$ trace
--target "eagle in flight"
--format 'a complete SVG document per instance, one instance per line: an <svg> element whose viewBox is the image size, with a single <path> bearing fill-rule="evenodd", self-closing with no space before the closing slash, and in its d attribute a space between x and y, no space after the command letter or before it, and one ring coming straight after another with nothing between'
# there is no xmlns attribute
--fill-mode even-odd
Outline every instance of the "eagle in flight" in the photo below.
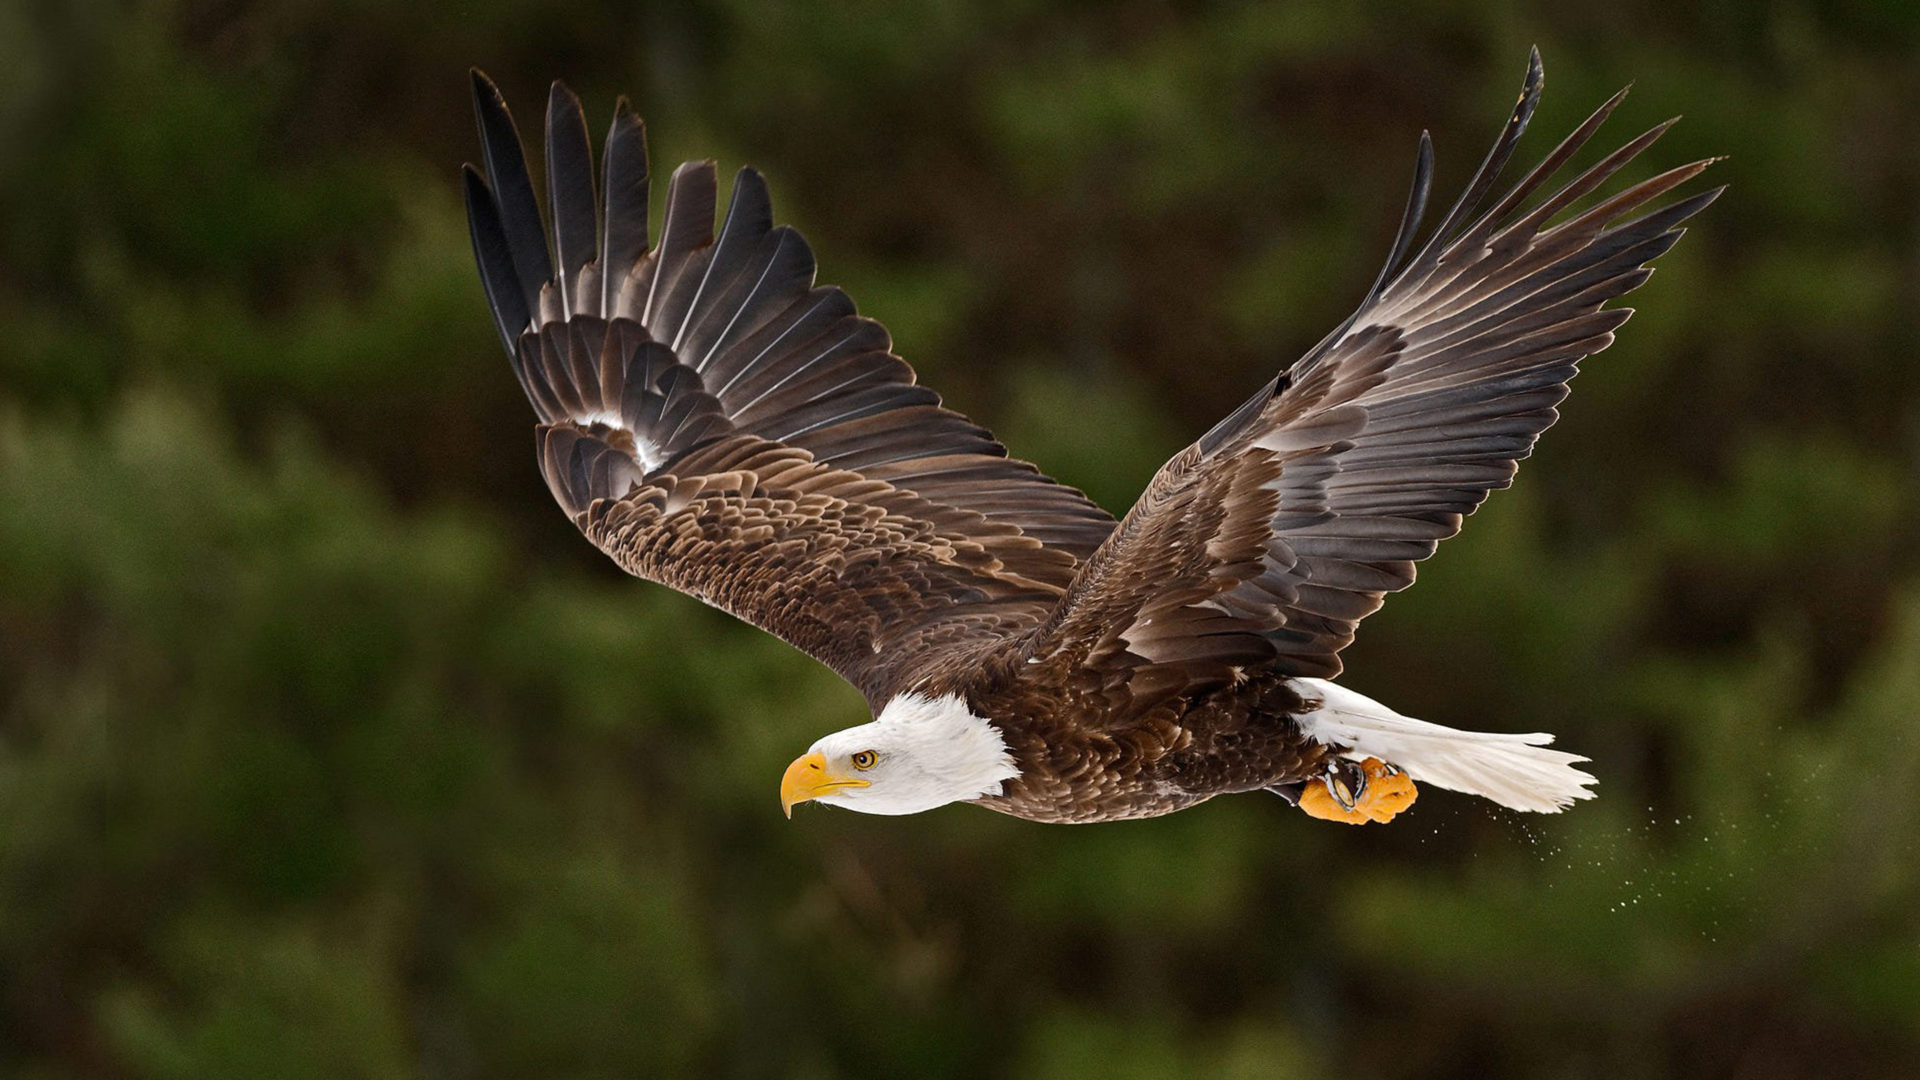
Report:
<svg viewBox="0 0 1920 1080"><path fill-rule="evenodd" d="M1551 182L1625 96L1616 94L1506 191L1494 188L1535 108L1544 78L1536 49L1511 117L1462 194L1416 247L1432 179L1431 141L1422 134L1410 197L1385 265L1353 315L1160 470L1122 520L1008 453L992 434L943 405L841 289L815 284L815 258L799 232L775 224L762 175L742 168L718 228L715 163L686 162L671 174L657 237L649 226L650 175L643 124L622 99L596 167L579 100L558 82L547 100L544 213L512 118L492 81L472 73L484 169L464 168L464 190L477 266L501 341L536 415L537 460L554 497L585 536L632 574L683 591L772 633L824 663L865 693L874 719L819 738L783 775L782 808L811 800L877 814L908 814L963 801L1037 821L1080 823L1161 815L1231 792L1274 791L1315 817L1354 823L1389 820L1413 802L1418 781L1526 811L1555 812L1591 794L1580 756L1546 748L1552 735L1467 732L1410 718L1331 681L1357 626L1496 488L1505 488L1566 395L1579 360L1608 346L1630 309L1603 306L1640 285L1718 188L1644 209L1710 165L1695 161L1602 197L1587 198L1671 125L1653 127L1556 187Z"/></svg>

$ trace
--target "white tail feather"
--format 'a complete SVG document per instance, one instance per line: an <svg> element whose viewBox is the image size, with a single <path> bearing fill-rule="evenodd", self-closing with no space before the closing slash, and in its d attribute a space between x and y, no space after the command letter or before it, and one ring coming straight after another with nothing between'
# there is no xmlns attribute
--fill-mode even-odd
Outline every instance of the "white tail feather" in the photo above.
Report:
<svg viewBox="0 0 1920 1080"><path fill-rule="evenodd" d="M1463 731L1407 717L1361 694L1321 679L1294 679L1295 688L1305 700L1321 702L1320 707L1295 719L1305 733L1321 742L1348 747L1346 756L1356 759L1373 757L1406 771L1414 780L1484 797L1516 810L1552 813L1594 794L1586 788L1597 779L1572 765L1589 759L1570 753L1543 748L1555 738L1549 733L1510 734Z"/></svg>

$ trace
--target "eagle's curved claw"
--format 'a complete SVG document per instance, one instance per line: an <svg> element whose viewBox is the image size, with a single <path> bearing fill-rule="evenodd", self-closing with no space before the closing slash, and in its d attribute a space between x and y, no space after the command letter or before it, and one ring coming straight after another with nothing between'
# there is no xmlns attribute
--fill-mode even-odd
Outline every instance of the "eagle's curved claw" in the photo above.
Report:
<svg viewBox="0 0 1920 1080"><path fill-rule="evenodd" d="M1367 793L1368 773L1358 765L1343 758L1329 764L1323 778L1326 790L1335 804L1345 811L1352 812Z"/></svg>
<svg viewBox="0 0 1920 1080"><path fill-rule="evenodd" d="M1417 797L1417 787L1404 771L1372 757L1358 764L1342 761L1330 766L1320 780L1306 782L1298 803L1301 810L1314 817L1353 824L1388 821L1411 805Z"/></svg>

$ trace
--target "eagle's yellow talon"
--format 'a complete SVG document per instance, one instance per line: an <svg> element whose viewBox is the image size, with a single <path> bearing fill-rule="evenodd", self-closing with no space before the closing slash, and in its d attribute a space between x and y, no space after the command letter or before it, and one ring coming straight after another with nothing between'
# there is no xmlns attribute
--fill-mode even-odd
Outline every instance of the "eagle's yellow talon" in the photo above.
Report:
<svg viewBox="0 0 1920 1080"><path fill-rule="evenodd" d="M1394 770L1378 759L1368 758L1359 766L1366 777L1364 789L1350 811L1339 804L1326 783L1321 781L1309 782L1299 798L1299 809L1316 818L1359 825L1368 821L1387 822L1413 804L1417 796L1417 788L1406 773Z"/></svg>

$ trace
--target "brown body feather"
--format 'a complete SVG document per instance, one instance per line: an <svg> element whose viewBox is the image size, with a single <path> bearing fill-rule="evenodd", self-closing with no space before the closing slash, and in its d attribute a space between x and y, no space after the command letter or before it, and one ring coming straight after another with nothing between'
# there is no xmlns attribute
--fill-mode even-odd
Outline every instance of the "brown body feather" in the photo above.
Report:
<svg viewBox="0 0 1920 1080"><path fill-rule="evenodd" d="M742 169L716 236L717 187L711 162L675 170L659 241L650 250L644 131L622 101L607 141L598 194L578 102L556 83L548 107L548 214L543 218L511 119L493 84L474 76L486 174L465 173L474 247L498 330L536 413L541 468L556 499L589 538L632 574L688 592L805 649L862 690L876 711L902 691L959 695L999 729L1021 773L982 805L1039 821L1092 821L1163 814L1220 795L1318 776L1337 749L1306 737L1291 719L1304 708L1290 678L1334 675L1355 627L1496 488L1505 487L1564 397L1578 360L1605 347L1629 312L1601 306L1639 285L1715 189L1628 221L1622 218L1699 173L1705 161L1667 172L1553 223L1658 137L1662 124L1526 207L1621 99L1608 102L1489 209L1479 212L1536 105L1541 79L1536 55L1512 118L1465 192L1415 252L1432 171L1424 136L1413 194L1388 263L1353 317L1160 471L1122 522L1022 462L916 382L880 325L861 317L839 289L815 286L813 256L796 231L774 226L764 182Z"/></svg>
<svg viewBox="0 0 1920 1080"><path fill-rule="evenodd" d="M966 695L973 711L995 719L1021 772L1000 795L976 800L979 805L1031 820L1056 823L1086 823L1155 816L1184 809L1218 795L1261 790L1319 777L1337 749L1306 737L1291 720L1304 705L1285 677L1272 669L1204 693L1162 696L1115 711L1105 688L1090 680L1071 687L1005 670L971 681Z"/></svg>

